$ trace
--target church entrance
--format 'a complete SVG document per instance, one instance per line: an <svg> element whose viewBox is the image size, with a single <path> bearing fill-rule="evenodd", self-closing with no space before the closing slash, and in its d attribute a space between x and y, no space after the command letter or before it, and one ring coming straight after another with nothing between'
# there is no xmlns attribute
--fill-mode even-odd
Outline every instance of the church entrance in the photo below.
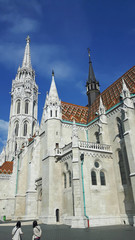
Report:
<svg viewBox="0 0 135 240"><path fill-rule="evenodd" d="M59 222L59 209L56 209L56 222Z"/></svg>

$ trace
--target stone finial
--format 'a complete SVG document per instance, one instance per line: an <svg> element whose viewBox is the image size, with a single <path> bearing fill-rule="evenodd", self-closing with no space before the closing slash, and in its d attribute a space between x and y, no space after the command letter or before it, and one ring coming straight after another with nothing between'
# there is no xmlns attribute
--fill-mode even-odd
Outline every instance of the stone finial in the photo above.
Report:
<svg viewBox="0 0 135 240"><path fill-rule="evenodd" d="M30 43L30 39L29 34L26 39L26 42L29 43Z"/></svg>
<svg viewBox="0 0 135 240"><path fill-rule="evenodd" d="M130 98L130 92L123 78L122 79L122 86L123 84L121 95L120 95L123 99L128 98Z"/></svg>
<svg viewBox="0 0 135 240"><path fill-rule="evenodd" d="M100 95L100 100L99 111L99 115L101 115L105 114L105 105L104 107L103 102L101 97Z"/></svg>

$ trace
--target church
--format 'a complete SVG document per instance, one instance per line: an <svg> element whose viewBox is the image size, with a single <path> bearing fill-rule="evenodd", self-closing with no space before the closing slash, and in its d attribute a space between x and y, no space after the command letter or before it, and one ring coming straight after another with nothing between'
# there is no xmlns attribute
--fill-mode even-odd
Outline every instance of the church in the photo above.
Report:
<svg viewBox="0 0 135 240"><path fill-rule="evenodd" d="M28 35L26 40L26 44L22 66L18 68L16 76L12 82L11 93L11 102L7 143L0 156L0 216L6 216L6 220L32 220L36 219L45 224L65 224L75 228L84 228L88 227L124 224L135 224L135 110L135 65L130 69L105 90L101 93L99 87L99 83L96 79L93 68L91 58L89 52L89 63L88 78L86 83L88 103L87 107L61 101L55 82L54 71L52 71L52 80L46 97L40 125L37 119L38 105L38 87L36 83L34 69L32 68L30 50L30 39Z"/></svg>

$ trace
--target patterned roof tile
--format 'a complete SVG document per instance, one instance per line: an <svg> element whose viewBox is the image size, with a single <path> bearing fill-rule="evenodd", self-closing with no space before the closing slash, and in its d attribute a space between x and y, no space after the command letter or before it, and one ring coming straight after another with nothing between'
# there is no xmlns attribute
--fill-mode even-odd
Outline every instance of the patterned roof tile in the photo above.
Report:
<svg viewBox="0 0 135 240"><path fill-rule="evenodd" d="M118 79L111 85L98 96L94 102L90 107L90 108L77 105L69 103L63 102L62 103L62 119L68 121L73 121L74 118L77 123L81 123L86 124L95 119L96 117L95 113L98 112L99 108L100 96L102 97L102 101L107 111L108 110L118 103L120 99L120 95L122 90L122 78L123 78L128 88L131 93L135 93L135 66L132 67L132 68L128 70L125 74Z"/></svg>
<svg viewBox="0 0 135 240"><path fill-rule="evenodd" d="M62 100L61 104L62 102L62 119L68 121L73 121L74 118L77 123L81 123L85 124L87 123L88 113L88 107L85 107L69 103L63 102Z"/></svg>
<svg viewBox="0 0 135 240"><path fill-rule="evenodd" d="M0 165L0 174L4 174L2 173L7 174L11 174L13 171L13 161L7 161L3 163L1 167Z"/></svg>

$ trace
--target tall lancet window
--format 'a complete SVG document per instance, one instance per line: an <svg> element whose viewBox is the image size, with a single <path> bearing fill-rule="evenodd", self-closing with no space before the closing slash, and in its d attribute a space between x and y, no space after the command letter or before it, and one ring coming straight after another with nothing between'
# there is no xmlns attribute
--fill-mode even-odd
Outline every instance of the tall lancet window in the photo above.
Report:
<svg viewBox="0 0 135 240"><path fill-rule="evenodd" d="M105 175L103 171L100 171L100 179L101 185L106 185Z"/></svg>
<svg viewBox="0 0 135 240"><path fill-rule="evenodd" d="M63 174L64 180L64 188L66 188L67 184L66 175L65 173Z"/></svg>
<svg viewBox="0 0 135 240"><path fill-rule="evenodd" d="M23 134L23 136L26 136L27 134L27 130L28 126L26 120L24 123Z"/></svg>
<svg viewBox="0 0 135 240"><path fill-rule="evenodd" d="M120 140L121 139L123 138L123 134L124 134L122 122L120 118L118 117L116 118L117 122L117 124L119 136Z"/></svg>
<svg viewBox="0 0 135 240"><path fill-rule="evenodd" d="M17 103L17 114L21 113L20 112L20 100L18 100Z"/></svg>
<svg viewBox="0 0 135 240"><path fill-rule="evenodd" d="M19 123L17 121L15 124L15 136L18 136L19 128Z"/></svg>
<svg viewBox="0 0 135 240"><path fill-rule="evenodd" d="M25 114L28 114L29 102L27 99L25 102Z"/></svg>
<svg viewBox="0 0 135 240"><path fill-rule="evenodd" d="M97 183L96 172L94 171L92 171L91 174L92 185L97 185Z"/></svg>
<svg viewBox="0 0 135 240"><path fill-rule="evenodd" d="M34 101L33 104L33 117L36 117L36 101Z"/></svg>

